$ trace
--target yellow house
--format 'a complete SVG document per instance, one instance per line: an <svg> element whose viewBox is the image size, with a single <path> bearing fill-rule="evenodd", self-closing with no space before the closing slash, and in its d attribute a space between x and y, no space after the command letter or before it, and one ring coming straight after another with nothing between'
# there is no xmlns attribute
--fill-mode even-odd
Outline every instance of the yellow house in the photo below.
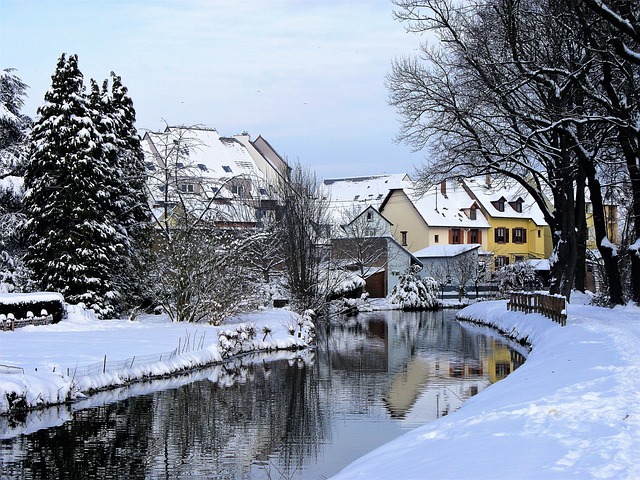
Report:
<svg viewBox="0 0 640 480"><path fill-rule="evenodd" d="M617 206L612 204L606 204L604 207L605 220L607 233L607 237L612 244L618 244L618 231ZM597 247L593 217L593 210L591 202L587 202L586 207L587 239L587 248L593 250L597 250L598 246Z"/></svg>
<svg viewBox="0 0 640 480"><path fill-rule="evenodd" d="M550 257L552 249L552 242L551 231L544 218L541 210L524 188L518 184L501 181L492 183L490 178L482 179L476 177L463 181L467 193L476 201L490 225L488 236L487 249L494 254L493 265L494 270L513 262L537 259L546 259Z"/></svg>
<svg viewBox="0 0 640 480"><path fill-rule="evenodd" d="M382 203L379 209L381 213L393 223L394 228L392 233L398 242L412 253L433 245L468 244L479 244L482 251L486 251L488 246L488 231L490 226L479 205L466 191L461 183L454 181L446 181L422 193L418 193L409 185L405 188L392 189Z"/></svg>

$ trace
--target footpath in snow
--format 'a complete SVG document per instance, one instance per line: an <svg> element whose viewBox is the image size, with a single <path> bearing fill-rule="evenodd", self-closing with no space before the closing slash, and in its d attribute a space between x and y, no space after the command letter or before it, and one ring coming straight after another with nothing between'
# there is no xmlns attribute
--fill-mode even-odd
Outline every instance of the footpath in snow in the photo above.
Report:
<svg viewBox="0 0 640 480"><path fill-rule="evenodd" d="M495 327L516 339L526 339L533 348L523 366L468 401L456 412L408 433L359 459L335 476L334 480L359 479L566 479L598 478L640 479L640 307L630 306L609 309L576 304L582 300L576 295L569 306L567 326L562 327L540 315L506 311L506 301L482 302L470 306L459 312L462 317Z"/></svg>
<svg viewBox="0 0 640 480"><path fill-rule="evenodd" d="M0 332L0 414L6 414L12 410L38 407L83 399L89 393L131 384L137 381L163 377L223 362L243 353L280 351L305 348L313 342L314 327L308 316L301 316L287 310L274 309L243 316L216 327L202 324L172 323L166 316L144 315L134 320L97 320L91 313L76 306L69 306L67 318L54 325L25 327L14 331Z"/></svg>

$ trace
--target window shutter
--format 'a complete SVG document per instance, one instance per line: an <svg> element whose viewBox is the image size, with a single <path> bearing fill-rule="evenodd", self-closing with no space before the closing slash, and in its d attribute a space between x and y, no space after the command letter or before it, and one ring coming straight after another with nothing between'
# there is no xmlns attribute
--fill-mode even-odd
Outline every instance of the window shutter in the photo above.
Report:
<svg viewBox="0 0 640 480"><path fill-rule="evenodd" d="M505 243L509 243L509 229L507 228L504 229L505 233Z"/></svg>
<svg viewBox="0 0 640 480"><path fill-rule="evenodd" d="M527 231L526 229L522 229L522 237L523 243L526 243L527 241Z"/></svg>
<svg viewBox="0 0 640 480"><path fill-rule="evenodd" d="M497 243L498 243L498 229L496 228L494 228L494 242Z"/></svg>
<svg viewBox="0 0 640 480"><path fill-rule="evenodd" d="M449 244L453 244L453 231L451 228L449 231Z"/></svg>
<svg viewBox="0 0 640 480"><path fill-rule="evenodd" d="M482 230L478 229L477 232L477 243L482 244Z"/></svg>

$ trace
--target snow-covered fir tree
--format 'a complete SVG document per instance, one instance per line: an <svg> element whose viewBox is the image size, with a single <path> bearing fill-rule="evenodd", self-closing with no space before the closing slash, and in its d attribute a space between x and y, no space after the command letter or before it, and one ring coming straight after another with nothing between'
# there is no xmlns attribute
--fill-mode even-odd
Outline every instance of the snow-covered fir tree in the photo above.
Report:
<svg viewBox="0 0 640 480"><path fill-rule="evenodd" d="M25 277L23 272L21 259L25 245L21 233L24 217L22 203L22 181L26 160L26 139L31 122L29 117L21 113L26 93L27 85L15 74L13 69L0 70L0 292L12 292L19 288Z"/></svg>
<svg viewBox="0 0 640 480"><path fill-rule="evenodd" d="M106 161L102 135L95 123L96 115L91 109L88 98L84 93L83 77L78 67L76 54L66 58L63 53L52 78L52 85L45 95L45 102L38 110L38 115L30 135L31 149L25 177L25 207L29 217L27 224L29 246L26 255L26 261L41 289L62 292L70 303L82 302L104 317L112 315L117 298L112 281L114 260L123 253L125 238L117 227L113 194L113 180L118 174L117 170Z"/></svg>
<svg viewBox="0 0 640 480"><path fill-rule="evenodd" d="M139 303L145 295L143 284L146 277L146 266L149 261L151 229L146 188L146 169L140 137L135 126L136 115L132 100L120 77L111 71L111 115L114 123L117 152L116 165L119 171L120 189L119 201L116 205L117 210L116 214L121 227L127 238L126 263L118 278L118 282L126 293L125 300L130 304Z"/></svg>

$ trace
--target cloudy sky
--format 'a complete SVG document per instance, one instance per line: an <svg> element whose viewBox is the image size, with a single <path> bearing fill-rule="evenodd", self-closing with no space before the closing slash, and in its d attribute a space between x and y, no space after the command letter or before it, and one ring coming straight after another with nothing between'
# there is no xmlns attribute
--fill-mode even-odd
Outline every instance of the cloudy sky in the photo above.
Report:
<svg viewBox="0 0 640 480"><path fill-rule="evenodd" d="M393 19L391 0L59 0L0 0L0 68L15 68L17 75L31 87L24 113L34 117L62 52L79 54L79 67L87 79L104 80L112 70L121 75L135 103L139 129L159 130L166 124L199 124L215 128L224 136L244 132L265 137L281 155L308 165L322 178L387 173L411 172L424 156L394 142L399 126L395 110L388 105L384 80L394 57L415 54L420 38L405 32L403 25Z"/></svg>

